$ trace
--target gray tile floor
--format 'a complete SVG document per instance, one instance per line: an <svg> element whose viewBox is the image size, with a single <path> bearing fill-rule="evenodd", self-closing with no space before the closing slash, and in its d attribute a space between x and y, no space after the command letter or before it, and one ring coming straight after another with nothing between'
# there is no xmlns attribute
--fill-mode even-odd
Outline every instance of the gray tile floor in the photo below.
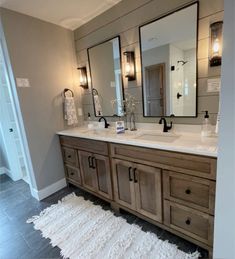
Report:
<svg viewBox="0 0 235 259"><path fill-rule="evenodd" d="M28 185L22 180L14 182L6 175L0 175L0 259L28 259L51 258L60 258L60 251L58 247L53 248L50 244L49 239L42 238L39 231L33 230L33 224L26 224L26 220L32 216L40 213L45 208L55 203L60 199L69 193L74 192L78 195L82 195L86 199L92 200L95 204L99 204L106 210L110 209L109 204L92 195L72 186L64 188L56 193L40 202L31 197L30 191ZM134 223L140 225L144 231L150 231L156 233L160 239L166 240L177 245L182 250L186 252L193 252L198 249L203 258L207 258L207 252L188 242L157 227L126 212L122 211L122 213L117 215L125 218L130 223Z"/></svg>

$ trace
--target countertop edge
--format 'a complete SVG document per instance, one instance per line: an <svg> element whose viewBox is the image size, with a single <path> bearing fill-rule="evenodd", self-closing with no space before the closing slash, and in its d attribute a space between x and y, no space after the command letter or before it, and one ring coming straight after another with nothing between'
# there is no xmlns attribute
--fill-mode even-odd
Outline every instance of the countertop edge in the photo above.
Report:
<svg viewBox="0 0 235 259"><path fill-rule="evenodd" d="M117 139L101 136L93 136L87 135L80 133L74 134L68 133L61 131L55 133L60 136L76 137L81 138L94 140L101 141L118 144L130 145L134 146L141 147L156 149L167 151L178 152L193 155L197 155L209 157L213 158L217 158L217 151L196 150L192 148L186 147L178 147L166 146L154 143L155 144L149 143L142 143L135 140L137 139Z"/></svg>

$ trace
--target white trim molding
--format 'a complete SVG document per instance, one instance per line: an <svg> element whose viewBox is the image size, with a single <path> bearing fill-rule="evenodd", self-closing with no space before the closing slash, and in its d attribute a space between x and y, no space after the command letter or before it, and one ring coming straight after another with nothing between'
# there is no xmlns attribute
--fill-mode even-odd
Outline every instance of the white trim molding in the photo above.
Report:
<svg viewBox="0 0 235 259"><path fill-rule="evenodd" d="M6 174L6 168L4 167L0 167L0 175Z"/></svg>
<svg viewBox="0 0 235 259"><path fill-rule="evenodd" d="M4 174L8 175L11 179L15 181L13 178L13 177L10 170L5 167L0 167L0 175Z"/></svg>
<svg viewBox="0 0 235 259"><path fill-rule="evenodd" d="M67 186L67 184L65 178L62 179L40 190L38 190L34 188L31 189L31 193L33 197L40 201L49 196L62 189Z"/></svg>

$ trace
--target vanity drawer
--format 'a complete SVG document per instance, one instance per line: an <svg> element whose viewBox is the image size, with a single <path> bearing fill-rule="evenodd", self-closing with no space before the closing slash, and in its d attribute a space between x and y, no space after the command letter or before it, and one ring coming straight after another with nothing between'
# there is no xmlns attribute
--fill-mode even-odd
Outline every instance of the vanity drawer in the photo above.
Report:
<svg viewBox="0 0 235 259"><path fill-rule="evenodd" d="M215 192L215 183L216 182L196 177L185 175L178 173L164 170L163 173L164 198L169 200L174 201L211 214L214 214Z"/></svg>
<svg viewBox="0 0 235 259"><path fill-rule="evenodd" d="M107 143L103 141L99 141L82 138L76 137L60 136L60 141L61 145L66 146L72 147L77 149L95 153L103 155L108 155L108 147Z"/></svg>
<svg viewBox="0 0 235 259"><path fill-rule="evenodd" d="M62 147L62 151L64 162L71 165L76 166L78 165L77 151L76 150L72 148Z"/></svg>
<svg viewBox="0 0 235 259"><path fill-rule="evenodd" d="M162 150L146 148L125 145L115 144L111 144L111 153L112 157L127 160L144 164L168 170L170 170L186 174L193 175L205 178L212 179L216 179L216 159L208 157L193 155L183 154L185 153L162 151Z"/></svg>
<svg viewBox="0 0 235 259"><path fill-rule="evenodd" d="M68 165L65 165L66 177L76 182L77 183L81 184L81 177L80 170L77 168L72 167Z"/></svg>
<svg viewBox="0 0 235 259"><path fill-rule="evenodd" d="M165 200L164 203L164 224L182 233L202 242L211 246L213 241L213 222L214 218L209 215L187 207Z"/></svg>

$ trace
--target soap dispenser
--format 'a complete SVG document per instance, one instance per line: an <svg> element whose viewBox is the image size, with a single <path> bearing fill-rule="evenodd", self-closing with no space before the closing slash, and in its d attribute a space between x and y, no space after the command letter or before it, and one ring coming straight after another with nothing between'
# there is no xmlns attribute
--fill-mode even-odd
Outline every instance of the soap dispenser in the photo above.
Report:
<svg viewBox="0 0 235 259"><path fill-rule="evenodd" d="M93 125L94 126L91 120L91 117L89 112L88 114L88 129L93 129Z"/></svg>
<svg viewBox="0 0 235 259"><path fill-rule="evenodd" d="M208 111L204 111L205 113L202 125L201 134L202 137L207 137L211 136L212 132L212 126L210 122L209 117Z"/></svg>

